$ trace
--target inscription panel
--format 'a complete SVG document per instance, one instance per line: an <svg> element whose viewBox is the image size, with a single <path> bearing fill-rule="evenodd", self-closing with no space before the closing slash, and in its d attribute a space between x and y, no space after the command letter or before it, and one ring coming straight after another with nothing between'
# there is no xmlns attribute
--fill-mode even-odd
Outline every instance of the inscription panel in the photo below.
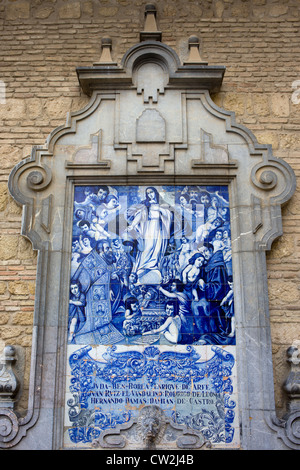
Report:
<svg viewBox="0 0 300 470"><path fill-rule="evenodd" d="M148 405L158 405L175 424L187 426L201 433L214 446L239 447L238 403L236 387L234 298L231 253L229 196L227 186L92 186L75 186L68 330L68 370L66 382L65 423L65 447L90 446L103 432L136 419L141 409Z"/></svg>

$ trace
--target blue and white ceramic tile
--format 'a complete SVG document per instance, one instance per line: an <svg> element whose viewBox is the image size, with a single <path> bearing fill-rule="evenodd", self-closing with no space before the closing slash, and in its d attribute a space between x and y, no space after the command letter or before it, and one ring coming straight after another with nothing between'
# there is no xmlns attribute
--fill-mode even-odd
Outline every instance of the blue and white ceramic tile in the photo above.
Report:
<svg viewBox="0 0 300 470"><path fill-rule="evenodd" d="M67 383L66 418L67 437L65 446L78 444L87 445L104 430L126 422L135 417L143 404L158 404L176 423L188 425L200 431L216 446L238 446L238 436L235 358L235 327L228 188L224 186L162 186L156 187L134 186L75 186L68 335L69 353L69 375Z"/></svg>

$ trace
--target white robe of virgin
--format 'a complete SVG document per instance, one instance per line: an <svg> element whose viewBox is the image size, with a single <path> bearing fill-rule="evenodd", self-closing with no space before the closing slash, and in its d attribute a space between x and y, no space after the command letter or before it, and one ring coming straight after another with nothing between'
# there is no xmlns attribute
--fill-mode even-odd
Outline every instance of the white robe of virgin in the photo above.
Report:
<svg viewBox="0 0 300 470"><path fill-rule="evenodd" d="M165 253L170 235L170 230L172 215L170 210L156 203L151 203L149 209L145 206L139 209L131 225L136 231L138 235L142 240L143 250L138 252L133 268L133 272L137 274L139 283L148 284L159 284L162 278L161 273L161 263Z"/></svg>

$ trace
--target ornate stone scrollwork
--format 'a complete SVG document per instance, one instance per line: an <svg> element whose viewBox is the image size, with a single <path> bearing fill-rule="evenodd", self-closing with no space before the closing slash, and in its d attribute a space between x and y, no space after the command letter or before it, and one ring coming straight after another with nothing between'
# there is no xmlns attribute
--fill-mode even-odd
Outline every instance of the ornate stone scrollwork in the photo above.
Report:
<svg viewBox="0 0 300 470"><path fill-rule="evenodd" d="M32 190L37 191L41 191L43 190L50 184L52 177L50 169L45 165L42 166L34 167L34 169L28 174L27 179L27 186Z"/></svg>
<svg viewBox="0 0 300 470"><path fill-rule="evenodd" d="M293 192L293 188L286 183L293 180L290 167L286 163L285 161L274 158L270 160L261 162L253 167L251 173L251 181L257 188L266 191L273 191L277 193L272 197L278 198L278 202L283 203L289 198Z"/></svg>
<svg viewBox="0 0 300 470"><path fill-rule="evenodd" d="M34 249L38 249L42 246L44 239L44 230L48 235L50 231L52 212L52 197L47 194L46 198L41 199L40 195L48 188L52 181L52 171L45 163L39 163L40 158L37 154L37 150L33 149L31 158L21 161L12 171L9 177L8 186L11 194L18 203L24 206L22 234L26 236L32 243ZM43 229L41 234L40 226Z"/></svg>
<svg viewBox="0 0 300 470"><path fill-rule="evenodd" d="M33 196L26 191L43 191L48 187L52 180L52 173L49 167L44 164L38 164L30 159L23 161L12 170L9 179L9 188L14 197L19 203L24 204L24 199L29 202L32 197ZM25 186L24 183L24 178L25 180Z"/></svg>
<svg viewBox="0 0 300 470"><path fill-rule="evenodd" d="M300 411L291 414L287 420L285 426L286 434L288 438L291 443L297 446L296 448L299 449L300 445Z"/></svg>
<svg viewBox="0 0 300 470"><path fill-rule="evenodd" d="M281 211L281 206L290 199L295 189L295 177L290 167L285 161L269 156L269 158L265 158L259 163L252 167L251 174L251 182L259 192L251 195L252 213L253 225L252 230L261 249L271 249L272 244L275 239L282 234Z"/></svg>
<svg viewBox="0 0 300 470"><path fill-rule="evenodd" d="M8 447L9 445L8 443L14 439L18 433L19 427L18 419L16 415L12 410L8 409L0 409L0 447Z"/></svg>
<svg viewBox="0 0 300 470"><path fill-rule="evenodd" d="M274 189L278 182L278 180L277 176L275 172L270 170L265 170L260 173L260 174L257 180L256 181L257 185L260 189L269 190Z"/></svg>

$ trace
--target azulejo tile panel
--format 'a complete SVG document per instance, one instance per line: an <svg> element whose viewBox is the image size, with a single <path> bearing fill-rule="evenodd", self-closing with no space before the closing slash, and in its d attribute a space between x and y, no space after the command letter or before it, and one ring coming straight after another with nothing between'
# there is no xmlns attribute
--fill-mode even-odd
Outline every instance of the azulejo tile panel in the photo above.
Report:
<svg viewBox="0 0 300 470"><path fill-rule="evenodd" d="M236 384L235 323L230 228L230 206L227 186L78 186L74 187L74 207L68 333L68 365L65 414L65 446L89 446L104 430L113 429L136 418L142 406L154 404L159 406L174 423L185 425L202 433L215 447L238 447L238 406Z"/></svg>

